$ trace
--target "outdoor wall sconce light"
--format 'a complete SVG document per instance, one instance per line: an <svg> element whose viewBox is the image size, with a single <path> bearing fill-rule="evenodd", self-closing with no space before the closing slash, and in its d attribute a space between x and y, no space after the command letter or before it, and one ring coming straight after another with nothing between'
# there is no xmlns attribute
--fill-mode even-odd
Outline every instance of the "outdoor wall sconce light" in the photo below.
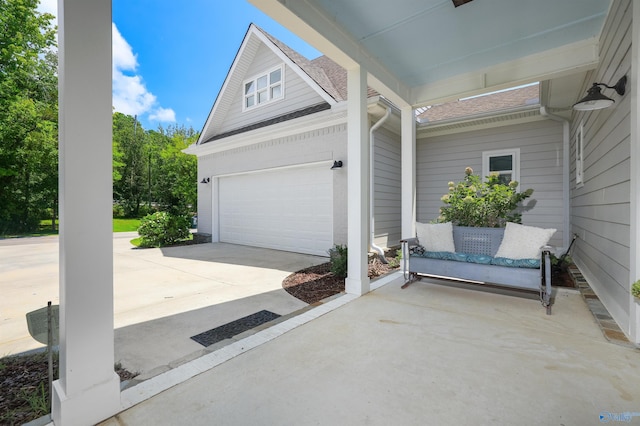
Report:
<svg viewBox="0 0 640 426"><path fill-rule="evenodd" d="M342 168L343 164L344 163L340 160L335 160L331 168L331 170L333 170L337 169Z"/></svg>
<svg viewBox="0 0 640 426"><path fill-rule="evenodd" d="M624 95L627 81L627 78L625 74L613 87L603 83L593 83L593 86L588 90L588 94L582 99L572 106L574 110L585 111L607 108L614 104L614 100L606 96L601 93L601 86L611 89L614 89L620 96Z"/></svg>
<svg viewBox="0 0 640 426"><path fill-rule="evenodd" d="M208 177L206 177L202 179L203 180L199 182L203 184L208 184L210 182L210 178Z"/></svg>

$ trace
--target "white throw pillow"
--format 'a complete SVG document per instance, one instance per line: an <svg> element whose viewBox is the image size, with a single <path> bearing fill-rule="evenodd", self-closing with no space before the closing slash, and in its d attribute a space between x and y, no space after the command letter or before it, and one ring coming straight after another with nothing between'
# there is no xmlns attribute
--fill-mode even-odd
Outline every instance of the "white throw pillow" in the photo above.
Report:
<svg viewBox="0 0 640 426"><path fill-rule="evenodd" d="M419 243L426 251L451 252L455 252L455 247L453 237L452 222L432 224L428 224L416 222L416 232Z"/></svg>
<svg viewBox="0 0 640 426"><path fill-rule="evenodd" d="M495 257L501 257L513 259L536 259L540 257L541 247L546 245L556 231L556 229L546 229L518 224L509 222L506 226L503 239Z"/></svg>

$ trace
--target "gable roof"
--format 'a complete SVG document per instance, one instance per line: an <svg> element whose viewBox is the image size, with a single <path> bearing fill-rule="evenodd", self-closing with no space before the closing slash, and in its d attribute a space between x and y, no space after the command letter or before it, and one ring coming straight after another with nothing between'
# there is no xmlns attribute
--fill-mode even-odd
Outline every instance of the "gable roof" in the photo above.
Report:
<svg viewBox="0 0 640 426"><path fill-rule="evenodd" d="M203 144L219 138L220 129L232 103L235 95L241 86L247 70L251 64L260 46L263 45L270 49L276 55L292 70L298 75L314 90L318 93L329 106L344 100L322 68L313 65L310 61L255 25L251 23L244 38L201 132L197 145ZM282 117L288 119L299 117L300 113L293 112ZM261 127L258 122L252 128ZM268 119L265 125L272 124ZM313 109L303 108L307 110L313 112ZM238 129L235 133L243 130Z"/></svg>
<svg viewBox="0 0 640 426"><path fill-rule="evenodd" d="M335 100L338 101L346 99L346 97L342 95L327 74L324 67L320 66L318 62L309 60L276 38L256 26L257 29L259 30L281 50L291 61L297 65L312 79L328 94ZM332 66L341 68L331 60ZM326 64L330 69L331 65Z"/></svg>
<svg viewBox="0 0 640 426"><path fill-rule="evenodd" d="M337 91L341 100L347 100L347 70L326 56L321 56L310 61L312 66L316 68L322 69L324 73L329 79ZM371 97L379 95L377 91L368 86L368 97Z"/></svg>

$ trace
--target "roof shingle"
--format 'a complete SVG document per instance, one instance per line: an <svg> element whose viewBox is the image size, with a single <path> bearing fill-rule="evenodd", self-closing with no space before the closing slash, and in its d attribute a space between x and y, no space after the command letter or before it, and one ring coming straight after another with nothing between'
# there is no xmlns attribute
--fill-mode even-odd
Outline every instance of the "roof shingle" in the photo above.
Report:
<svg viewBox="0 0 640 426"><path fill-rule="evenodd" d="M487 113L513 109L530 105L536 105L540 103L539 84L529 86L500 92L432 106L417 116L418 120L423 123L434 122L474 116Z"/></svg>

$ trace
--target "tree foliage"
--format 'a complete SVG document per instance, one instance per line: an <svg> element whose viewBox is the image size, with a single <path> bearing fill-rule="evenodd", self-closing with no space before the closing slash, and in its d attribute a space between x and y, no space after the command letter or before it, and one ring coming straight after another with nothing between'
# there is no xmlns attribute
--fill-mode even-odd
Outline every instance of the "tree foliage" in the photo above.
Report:
<svg viewBox="0 0 640 426"><path fill-rule="evenodd" d="M171 126L166 129L160 127L154 131L145 131L135 117L127 116L115 112L113 121L114 173L114 199L122 208L126 216L138 217L153 210L161 210L177 215L186 215L194 210L197 200L197 161L195 157L181 152L196 140L198 135L193 129L182 126Z"/></svg>
<svg viewBox="0 0 640 426"><path fill-rule="evenodd" d="M115 161L113 169L118 176L113 185L114 198L120 202L127 216L138 217L140 213L140 207L143 201L144 190L146 181L144 173L146 163L144 155L144 131L136 118L117 112L113 116L113 137L114 153L113 157Z"/></svg>
<svg viewBox="0 0 640 426"><path fill-rule="evenodd" d="M37 13L38 0L1 0L0 5L0 233L30 231L37 227L40 219L49 214L55 215L57 200L57 58L52 50L55 46L55 29L52 25L53 15Z"/></svg>
<svg viewBox="0 0 640 426"><path fill-rule="evenodd" d="M197 201L197 161L194 156L185 154L181 151L197 140L197 135L193 130L182 127L173 127L168 129L167 134L168 142L160 152L155 168L162 173L157 174L155 200L161 208L175 214L184 215L190 213L195 208Z"/></svg>
<svg viewBox="0 0 640 426"><path fill-rule="evenodd" d="M41 219L52 218L52 227L56 224L58 196L58 104L56 30L52 23L54 16L37 12L38 0L0 0L0 234L29 232L38 228ZM155 209L182 215L192 212L196 204L196 158L180 152L196 140L197 135L192 128L175 126L146 132L137 118L115 112L113 116L113 188L116 207L129 217L141 217Z"/></svg>

